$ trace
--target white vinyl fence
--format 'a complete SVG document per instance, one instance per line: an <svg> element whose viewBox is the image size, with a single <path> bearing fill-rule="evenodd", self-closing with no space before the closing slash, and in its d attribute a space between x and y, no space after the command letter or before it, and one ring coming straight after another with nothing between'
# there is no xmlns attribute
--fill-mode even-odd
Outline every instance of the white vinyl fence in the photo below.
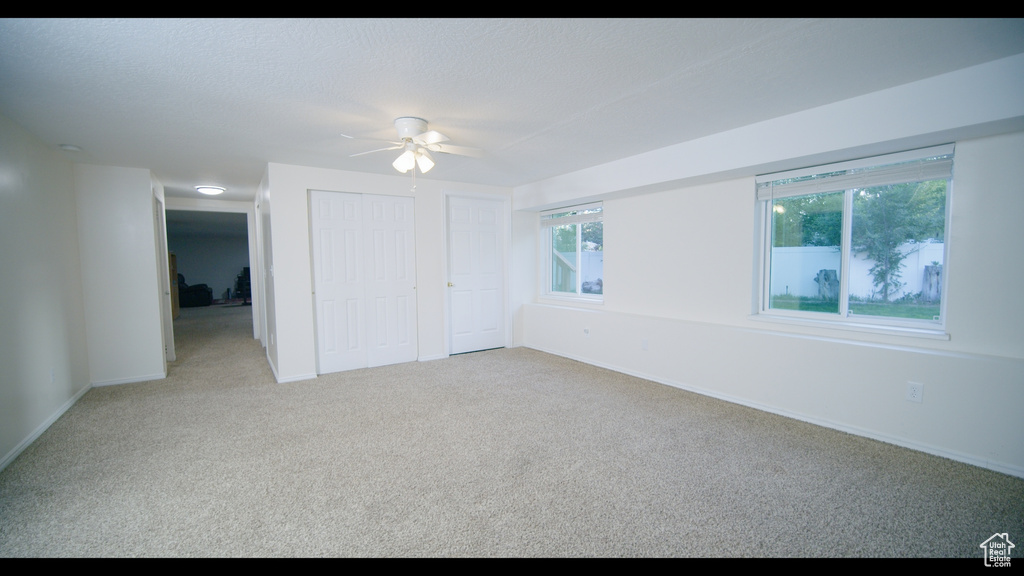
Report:
<svg viewBox="0 0 1024 576"><path fill-rule="evenodd" d="M582 277L581 282L594 282L603 278L603 251L589 251L583 250L580 255L581 259Z"/></svg>
<svg viewBox="0 0 1024 576"><path fill-rule="evenodd" d="M820 292L815 278L820 270L834 270L839 274L841 256L837 247L773 247L770 284L770 295L775 296L788 294L797 296L816 297ZM925 268L935 262L943 262L944 243L929 243L907 243L900 248L906 256L902 263L900 281L905 284L900 291L890 295L891 301L908 294L916 294L926 290ZM864 254L856 254L850 261L850 295L866 299L878 296L869 271L875 261L868 260Z"/></svg>
<svg viewBox="0 0 1024 576"><path fill-rule="evenodd" d="M580 253L581 283L584 293L603 293L603 251L584 250ZM555 252L557 257L553 259L552 282L552 290L567 292L575 291L576 287L575 282L576 276L575 262L576 254Z"/></svg>

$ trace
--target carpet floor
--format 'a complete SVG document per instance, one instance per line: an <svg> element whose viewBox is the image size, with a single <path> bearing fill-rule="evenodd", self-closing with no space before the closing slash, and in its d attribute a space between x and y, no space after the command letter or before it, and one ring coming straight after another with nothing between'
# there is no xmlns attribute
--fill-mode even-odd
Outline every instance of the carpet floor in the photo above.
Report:
<svg viewBox="0 0 1024 576"><path fill-rule="evenodd" d="M954 557L982 559L980 544L995 533L1024 536L1024 479L751 409L526 348L503 349L327 375L301 382L277 383L251 327L251 306L186 308L175 322L177 357L163 380L91 389L0 474L0 557Z"/></svg>

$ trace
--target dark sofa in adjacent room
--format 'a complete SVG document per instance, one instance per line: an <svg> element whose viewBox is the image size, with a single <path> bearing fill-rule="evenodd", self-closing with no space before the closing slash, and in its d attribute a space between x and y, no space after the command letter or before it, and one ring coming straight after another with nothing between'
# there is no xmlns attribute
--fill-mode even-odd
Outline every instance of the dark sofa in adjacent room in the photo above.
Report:
<svg viewBox="0 0 1024 576"><path fill-rule="evenodd" d="M193 307L210 306L212 302L212 288L205 284L199 284L191 286L187 285L183 274L179 273L177 276L178 282L179 302L179 306L183 308L188 307Z"/></svg>

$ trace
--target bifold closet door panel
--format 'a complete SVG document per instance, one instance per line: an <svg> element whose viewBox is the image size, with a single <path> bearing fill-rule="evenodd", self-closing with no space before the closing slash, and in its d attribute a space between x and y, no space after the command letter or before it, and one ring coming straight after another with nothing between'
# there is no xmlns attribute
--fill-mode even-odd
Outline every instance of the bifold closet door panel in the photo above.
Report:
<svg viewBox="0 0 1024 576"><path fill-rule="evenodd" d="M313 191L311 195L311 224L315 299L317 315L318 373L326 373L365 367L367 363L364 310L366 300L364 262L363 200L361 195Z"/></svg>
<svg viewBox="0 0 1024 576"><path fill-rule="evenodd" d="M416 323L416 293L414 207L412 198L392 196L364 195L365 269L367 302L366 311L366 323L368 367L411 361L417 360Z"/></svg>

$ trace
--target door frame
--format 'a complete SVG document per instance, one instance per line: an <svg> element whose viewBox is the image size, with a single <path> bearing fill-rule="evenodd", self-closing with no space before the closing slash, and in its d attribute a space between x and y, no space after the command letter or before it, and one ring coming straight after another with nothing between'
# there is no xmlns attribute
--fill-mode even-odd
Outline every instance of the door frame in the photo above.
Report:
<svg viewBox="0 0 1024 576"><path fill-rule="evenodd" d="M446 284L451 282L450 269L451 250L450 233L450 199L454 197L481 200L501 201L503 210L502 224L503 228L501 235L502 245L500 250L503 260L502 313L504 321L504 346L510 348L512 341L512 317L510 309L511 245L511 195L504 196L492 194L443 189L443 231L444 255L442 268L445 285L443 303L444 327L444 336L443 357L451 356L451 331L452 327L451 308L451 292Z"/></svg>
<svg viewBox="0 0 1024 576"><path fill-rule="evenodd" d="M258 258L256 208L254 203L211 199L194 199L174 197L165 198L165 210L204 212L220 212L245 214L247 225L247 244L250 273L251 304L253 312L253 338L260 340L266 346L264 341L265 317L262 266L262 260Z"/></svg>

